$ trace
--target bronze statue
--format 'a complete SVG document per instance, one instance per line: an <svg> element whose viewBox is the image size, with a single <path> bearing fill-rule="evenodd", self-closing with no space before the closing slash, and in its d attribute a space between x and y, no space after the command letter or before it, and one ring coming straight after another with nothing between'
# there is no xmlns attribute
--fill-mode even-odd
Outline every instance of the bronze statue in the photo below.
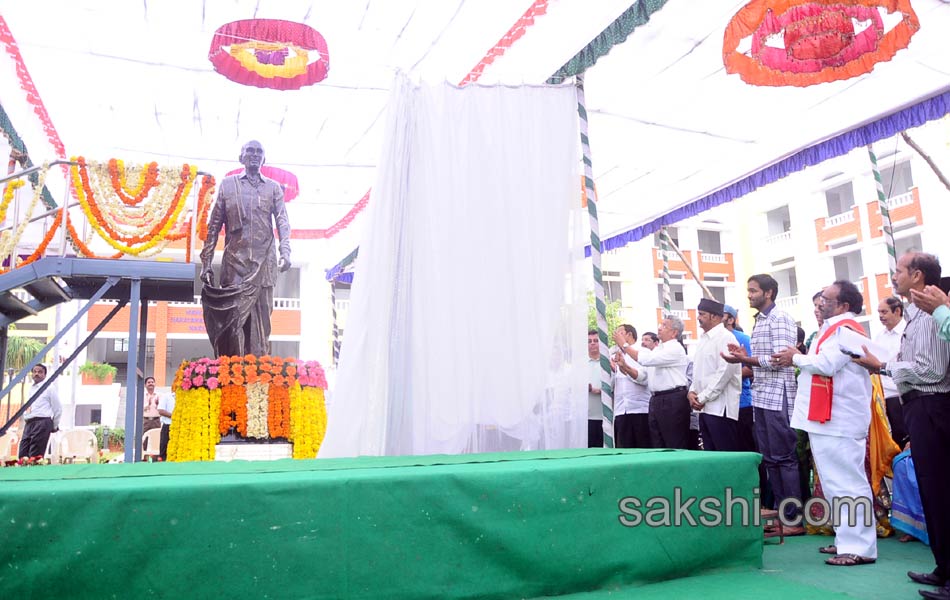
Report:
<svg viewBox="0 0 950 600"><path fill-rule="evenodd" d="M202 305L205 325L216 356L230 356L250 354L260 356L269 354L270 318L273 305L273 289L277 272L286 272L290 267L290 227L284 202L283 189L278 183L262 175L259 170L264 163L264 150L258 141L250 141L242 147L239 159L245 169L243 173L226 177L220 184L218 196L209 219L207 239L201 252ZM226 232L220 275L220 287L215 286L211 263L222 225ZM274 225L279 236L279 261L275 252Z"/></svg>

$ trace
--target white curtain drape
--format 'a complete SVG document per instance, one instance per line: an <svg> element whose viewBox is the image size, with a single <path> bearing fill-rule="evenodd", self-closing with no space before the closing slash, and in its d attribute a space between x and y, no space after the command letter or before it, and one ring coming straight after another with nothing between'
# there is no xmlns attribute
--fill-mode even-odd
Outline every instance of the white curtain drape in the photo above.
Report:
<svg viewBox="0 0 950 600"><path fill-rule="evenodd" d="M388 111L388 126L359 255L327 434L319 456L396 455L586 447L586 306L580 190L576 97L572 86L487 86L418 85L401 74L396 79Z"/></svg>

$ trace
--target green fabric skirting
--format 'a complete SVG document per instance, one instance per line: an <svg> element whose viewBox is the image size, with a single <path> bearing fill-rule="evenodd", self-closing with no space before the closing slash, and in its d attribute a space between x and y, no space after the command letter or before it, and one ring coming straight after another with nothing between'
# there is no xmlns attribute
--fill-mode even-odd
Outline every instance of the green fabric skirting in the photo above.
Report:
<svg viewBox="0 0 950 600"><path fill-rule="evenodd" d="M52 466L0 469L0 598L80 597L259 598L503 598L544 596L623 586L695 574L704 570L735 566L761 567L762 529L754 526L624 526L632 517L619 509L622 498L714 497L723 500L727 492L750 501L758 479L758 454L671 451L588 449L476 455L258 462ZM688 511L697 519L700 514L695 502Z"/></svg>

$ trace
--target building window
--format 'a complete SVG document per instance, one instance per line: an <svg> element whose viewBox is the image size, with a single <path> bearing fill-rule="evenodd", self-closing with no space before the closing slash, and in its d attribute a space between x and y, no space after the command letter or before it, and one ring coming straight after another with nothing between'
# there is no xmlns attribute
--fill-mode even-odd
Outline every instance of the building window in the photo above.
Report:
<svg viewBox="0 0 950 600"><path fill-rule="evenodd" d="M895 245L896 255L899 257L908 252L917 252L922 251L922 243L920 234L915 235L895 240Z"/></svg>
<svg viewBox="0 0 950 600"><path fill-rule="evenodd" d="M709 290L713 296L716 301L724 304L726 303L725 296L725 289L721 287L709 287Z"/></svg>
<svg viewBox="0 0 950 600"><path fill-rule="evenodd" d="M721 239L720 231L698 230L698 241L700 252L707 254L722 254Z"/></svg>
<svg viewBox="0 0 950 600"><path fill-rule="evenodd" d="M853 185L851 181L825 191L826 202L828 211L828 216L831 217L848 212L854 205L854 200Z"/></svg>
<svg viewBox="0 0 950 600"><path fill-rule="evenodd" d="M128 352L129 347L127 338L115 338L113 341L113 352Z"/></svg>
<svg viewBox="0 0 950 600"><path fill-rule="evenodd" d="M906 161L881 170L881 175L884 193L889 199L909 192L913 186L913 181L910 162Z"/></svg>
<svg viewBox="0 0 950 600"><path fill-rule="evenodd" d="M833 260L835 271L835 276L837 280L845 280L855 282L859 281L864 275L864 269L860 251L855 251L834 257Z"/></svg>
<svg viewBox="0 0 950 600"><path fill-rule="evenodd" d="M680 311L685 310L683 287L682 285L670 285L671 305L671 309ZM661 283L658 287L658 307L664 307L663 285Z"/></svg>
<svg viewBox="0 0 950 600"><path fill-rule="evenodd" d="M604 282L604 290L607 303L611 303L619 300L622 306L621 281L609 280Z"/></svg>
<svg viewBox="0 0 950 600"><path fill-rule="evenodd" d="M768 211L766 214L768 231L769 237L790 231L791 227L789 210L787 205Z"/></svg>
<svg viewBox="0 0 950 600"><path fill-rule="evenodd" d="M674 227L667 227L668 234L674 245L679 246L678 232L678 228ZM658 248L661 246L660 237L660 232L654 233L654 246Z"/></svg>
<svg viewBox="0 0 950 600"><path fill-rule="evenodd" d="M775 279L778 285L778 297L794 297L799 294L796 271L794 267L773 271L772 275Z"/></svg>

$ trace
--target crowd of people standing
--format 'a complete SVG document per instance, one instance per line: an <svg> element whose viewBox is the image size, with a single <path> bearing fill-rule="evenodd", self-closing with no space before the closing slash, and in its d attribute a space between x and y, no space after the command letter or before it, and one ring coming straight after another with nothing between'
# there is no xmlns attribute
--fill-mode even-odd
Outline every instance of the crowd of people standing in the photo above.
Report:
<svg viewBox="0 0 950 600"><path fill-rule="evenodd" d="M937 565L933 572L908 572L911 581L938 588L919 590L927 598L950 598L950 437L950 299L940 287L941 269L937 257L916 251L900 257L892 282L896 296L883 299L876 312L885 330L871 340L856 319L865 309L863 295L851 281L835 280L813 297L819 329L805 342L804 332L790 315L776 306L778 282L768 274L755 274L747 280L748 305L756 312L750 336L737 325L738 310L707 298L697 305L697 321L703 333L689 354L682 342L684 325L677 316L665 315L656 333L643 333L639 345L636 328L626 323L615 329L608 359L612 370L614 439L616 447L694 449L710 451L756 451L762 454L763 498L769 503L763 514L780 518L782 535L804 535L803 501L815 493L825 499L867 500L833 504L834 543L819 548L830 565L850 567L877 561L877 535L890 533L890 524L929 543ZM599 336L594 329L588 335L590 366L589 405L589 446L603 445ZM900 493L908 475L916 480L923 515L904 515L906 500L895 497L893 514L889 514L883 477L895 459L895 491ZM912 448L913 467L908 471L900 467Z"/></svg>

